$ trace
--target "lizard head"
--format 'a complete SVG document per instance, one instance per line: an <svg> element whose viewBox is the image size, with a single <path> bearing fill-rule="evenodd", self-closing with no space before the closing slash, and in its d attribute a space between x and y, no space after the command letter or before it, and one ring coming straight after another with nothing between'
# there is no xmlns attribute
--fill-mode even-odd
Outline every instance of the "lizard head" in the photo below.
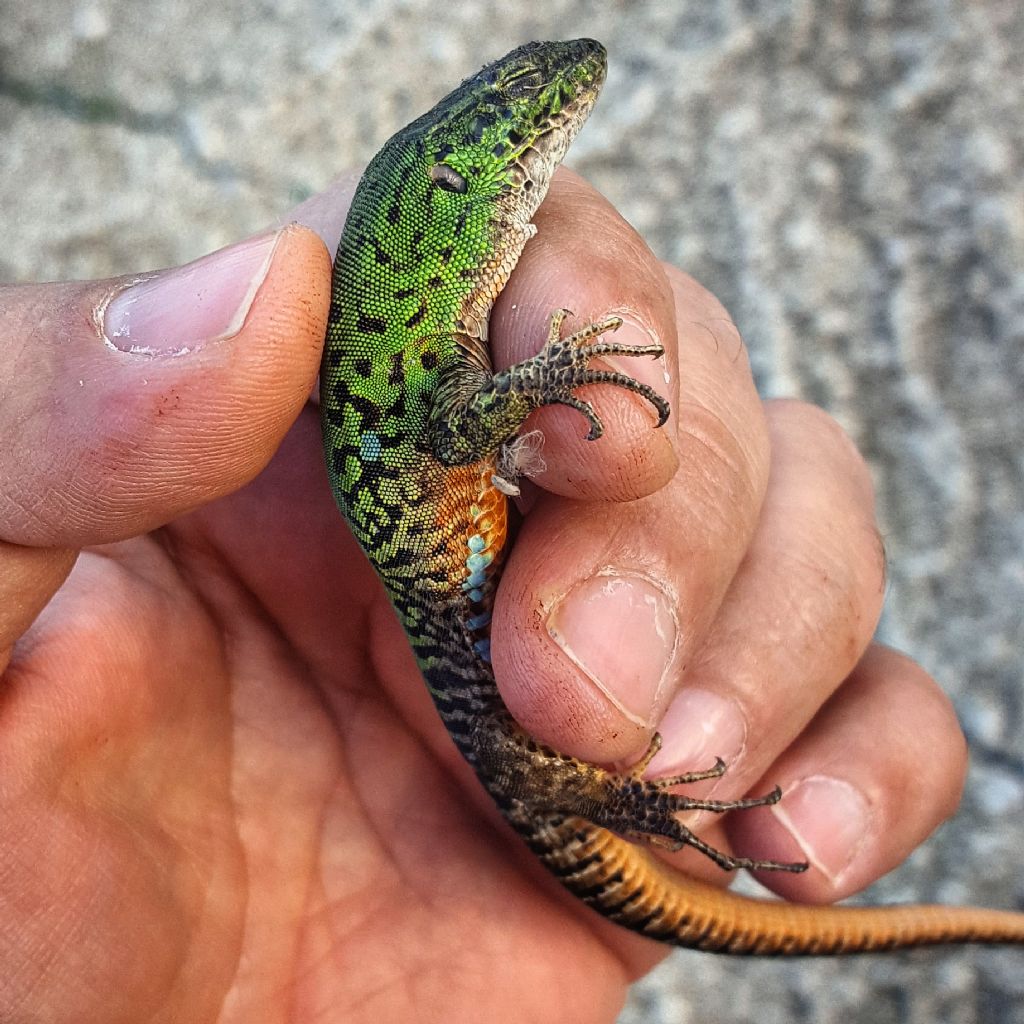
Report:
<svg viewBox="0 0 1024 1024"><path fill-rule="evenodd" d="M356 191L338 253L335 277L363 290L365 296L350 303L352 309L380 307L384 296L396 306L390 317L425 338L454 332L463 350L463 359L486 368L489 359L484 346L490 309L534 229L532 219L565 152L592 109L605 75L606 50L592 39L531 43L520 47L471 76L435 106L392 137L372 160Z"/></svg>
<svg viewBox="0 0 1024 1024"><path fill-rule="evenodd" d="M594 40L580 39L563 42L536 42L523 45L477 72L408 129L420 136L430 181L439 189L464 196L468 204L490 202L502 227L527 225L544 196L553 173L592 108L605 77L606 55L604 47Z"/></svg>

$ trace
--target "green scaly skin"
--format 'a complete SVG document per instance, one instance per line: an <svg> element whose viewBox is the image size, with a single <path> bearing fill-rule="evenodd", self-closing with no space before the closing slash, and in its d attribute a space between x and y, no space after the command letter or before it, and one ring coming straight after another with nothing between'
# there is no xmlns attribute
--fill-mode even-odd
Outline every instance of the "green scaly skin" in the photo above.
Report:
<svg viewBox="0 0 1024 1024"><path fill-rule="evenodd" d="M654 391L625 375L590 368L590 359L599 355L661 356L659 346L623 347L610 337L621 321L613 317L562 339L560 310L540 354L500 373L493 372L487 341L489 311L534 229L531 220L563 155L594 104L605 74L605 50L593 40L524 45L479 72L389 141L369 165L356 191L335 261L331 310L321 377L321 407L327 466L336 502L386 585L446 728L506 817L565 886L607 916L646 935L683 945L723 952L829 953L948 941L1024 941L1024 915L948 908L827 909L794 907L744 899L678 876L625 837L671 848L692 844L723 866L802 871L805 865L734 858L707 846L678 823L677 812L690 809L721 811L774 803L780 793L743 801L701 801L666 792L673 785L721 775L725 766L670 779L643 781L640 775L659 744L624 777L559 754L528 737L511 719L499 699L488 657L490 611L506 535L507 493L515 493L518 431L531 409L554 403L569 405L586 416L591 440L601 436L601 422L574 391L584 384L604 383L642 396L665 423L669 407Z"/></svg>

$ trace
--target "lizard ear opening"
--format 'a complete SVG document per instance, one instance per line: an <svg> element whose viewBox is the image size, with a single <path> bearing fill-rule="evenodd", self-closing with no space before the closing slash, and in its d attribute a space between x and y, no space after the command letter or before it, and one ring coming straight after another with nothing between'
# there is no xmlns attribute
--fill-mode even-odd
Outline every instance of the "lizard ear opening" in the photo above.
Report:
<svg viewBox="0 0 1024 1024"><path fill-rule="evenodd" d="M468 184L465 178L447 164L439 163L431 166L429 170L429 175L433 182L441 189L454 193L463 194L468 191Z"/></svg>

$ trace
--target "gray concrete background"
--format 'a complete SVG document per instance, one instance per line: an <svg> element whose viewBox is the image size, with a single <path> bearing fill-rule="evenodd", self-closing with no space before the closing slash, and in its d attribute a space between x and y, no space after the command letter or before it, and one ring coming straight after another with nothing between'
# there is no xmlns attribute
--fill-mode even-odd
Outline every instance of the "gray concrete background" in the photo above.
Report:
<svg viewBox="0 0 1024 1024"><path fill-rule="evenodd" d="M182 262L258 229L345 168L365 162L381 141L477 66L525 39L592 35L609 45L612 64L606 92L569 161L608 195L660 253L693 273L723 298L749 342L765 394L796 394L822 404L841 420L872 461L891 569L884 636L920 659L950 691L971 739L973 764L962 812L904 866L869 893L872 900L933 899L1024 908L1024 413L1024 75L1024 14L1018 0L840 2L730 0L642 3L549 0L508 11L498 5L420 0L220 0L0 0L0 281L102 276ZM1024 957L1019 951L957 950L824 962L729 961L680 952L637 987L620 1021L685 1024L1024 1022Z"/></svg>

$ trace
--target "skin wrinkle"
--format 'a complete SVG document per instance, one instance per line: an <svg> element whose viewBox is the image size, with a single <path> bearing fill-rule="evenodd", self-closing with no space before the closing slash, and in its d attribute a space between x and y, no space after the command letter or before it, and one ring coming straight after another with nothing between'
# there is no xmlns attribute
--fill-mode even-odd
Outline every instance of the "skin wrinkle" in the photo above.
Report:
<svg viewBox="0 0 1024 1024"><path fill-rule="evenodd" d="M708 333L714 341L716 354L721 348L721 342L714 330L709 324L715 322L722 322L731 327L737 339L738 343L736 350L730 358L730 362L735 366L742 360L744 369L749 369L749 356L747 346L737 325L727 316L711 317L707 322L695 318L687 322L700 328Z"/></svg>
<svg viewBox="0 0 1024 1024"><path fill-rule="evenodd" d="M749 508L756 515L763 499L767 482L767 436L762 419L756 437L760 453L751 447L750 439L744 440L731 424L736 414L730 408L728 416L716 410L706 397L715 393L705 389L705 394L697 399L683 400L679 410L677 435L681 460L685 463L689 480L702 480L710 485L709 495L719 492L723 480L732 481L730 501L722 503L723 508ZM688 441L694 443L709 459L689 457L685 454ZM706 502L711 507L718 506L717 497L714 503ZM695 408L701 415L693 415ZM735 493L738 484L740 494Z"/></svg>
<svg viewBox="0 0 1024 1024"><path fill-rule="evenodd" d="M883 594L887 592L889 584L889 563L884 538L876 522L872 520L864 524L862 528L870 534L872 541L872 549L875 560L875 574L878 579L878 593Z"/></svg>
<svg viewBox="0 0 1024 1024"><path fill-rule="evenodd" d="M393 870L395 879L400 879L405 891L415 893L419 901L427 908L433 905L416 886L410 885L410 873L403 869L398 853L399 845L391 846L378 822L384 811L378 798L367 799L364 786L354 784L345 789L346 796L356 804L360 812L360 818L375 839L377 852L382 861L375 867L373 891L393 896L392 890L379 888L385 863ZM343 723L339 723L338 750L343 763L350 769L345 778L358 779L358 774L351 771L354 757L352 735L359 727L361 721L373 715L373 708L380 702L364 693L348 707L349 713ZM345 892L345 903L354 902L360 911L360 920L352 925L347 934L357 931L374 916L375 907L362 905L365 890L361 888L357 893ZM331 799L335 791L329 791L324 798L324 815L328 813L332 803ZM364 776L371 789L376 780ZM319 835L325 832L322 815ZM331 928L332 933L337 939L338 929Z"/></svg>
<svg viewBox="0 0 1024 1024"><path fill-rule="evenodd" d="M752 472L744 472L739 462L729 457L727 453L728 445L718 445L713 442L711 433L698 432L694 429L680 429L680 441L691 441L711 457L711 465L707 465L704 459L687 460L687 465L699 471L689 475L690 480L698 475L708 486L707 493L710 497L718 488L709 485L717 484L725 478L735 481L748 483L746 489L752 498L758 491L754 484L757 475ZM727 432L730 439L734 441L737 449L742 450L742 446L733 433ZM713 472L715 465L725 471L720 477ZM716 415L715 420L727 431L726 423ZM707 502L707 507L713 507L713 502ZM753 469L748 460L747 470ZM737 500L736 505L744 504Z"/></svg>
<svg viewBox="0 0 1024 1024"><path fill-rule="evenodd" d="M20 494L21 488L18 481L14 481L15 493L7 488L0 496L0 521L9 522L13 519L20 519L28 524L28 533L47 528L49 524L34 506L41 508L49 507L57 491L56 485L48 488L36 500L30 489L25 487L25 497L33 499L31 505L25 503ZM28 546L7 534L6 530L0 530L0 541L17 547Z"/></svg>
<svg viewBox="0 0 1024 1024"><path fill-rule="evenodd" d="M735 508L759 509L763 503L764 487L758 489L749 478L728 474L724 477L742 488L750 496L740 503L740 499L722 500L723 495L729 495L730 489L722 486L722 478L698 464L687 475L689 485L687 494L692 521L689 531L693 544L708 550L724 547L730 549L734 546L729 537L739 528L748 539L754 534L757 520L752 517L738 523L730 511ZM722 582L720 600L742 563L743 552L739 551L728 579ZM694 620L699 619L699 615L694 608ZM720 464L729 467L726 461Z"/></svg>
<svg viewBox="0 0 1024 1024"><path fill-rule="evenodd" d="M850 572L842 560L828 555L825 545L817 545L812 549L803 548L799 551L779 550L776 577L787 585L779 588L790 612L798 617L808 627L821 618L820 614L812 614L808 609L808 601L796 602L796 594L803 593L810 595L814 609L827 608L834 609L825 628L831 631L836 621L847 621L852 624L860 618L861 611L854 595L859 589L856 585L856 573ZM804 538L813 544L815 538ZM806 586L801 586L801 580L806 580Z"/></svg>
<svg viewBox="0 0 1024 1024"><path fill-rule="evenodd" d="M840 571L834 572L804 553L777 546L772 569L780 602L776 609L775 621L782 623L778 628L780 639L777 654L795 667L806 661L806 648L818 648L821 642L827 647L835 646L835 641L841 632L849 636L847 656L834 685L838 686L859 655L857 642L863 630L858 626L864 619L868 610L857 596L863 589L856 584L856 574L850 575L841 559L828 558ZM800 638L798 643L781 644L781 636L793 636ZM759 623L761 642L765 641L766 623ZM718 648L723 640L712 637L714 648ZM804 627L795 633L794 626L798 621ZM828 595L827 600L822 600L823 593Z"/></svg>

